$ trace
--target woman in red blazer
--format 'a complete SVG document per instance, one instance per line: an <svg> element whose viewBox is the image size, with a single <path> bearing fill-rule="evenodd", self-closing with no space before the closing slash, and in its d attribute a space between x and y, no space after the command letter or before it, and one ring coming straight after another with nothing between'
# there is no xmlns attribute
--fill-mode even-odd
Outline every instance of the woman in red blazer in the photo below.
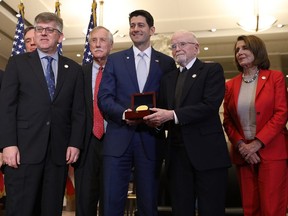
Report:
<svg viewBox="0 0 288 216"><path fill-rule="evenodd" d="M226 83L226 91L224 101L224 128L232 144L231 151L232 161L236 164L237 172L241 190L243 210L245 216L285 216L287 204L288 171L287 162L288 155L287 132L286 126L287 120L287 94L284 75L281 71L269 70L270 63L264 42L259 38L253 35L249 36L240 36L235 44L234 51L235 61L240 74Z"/></svg>

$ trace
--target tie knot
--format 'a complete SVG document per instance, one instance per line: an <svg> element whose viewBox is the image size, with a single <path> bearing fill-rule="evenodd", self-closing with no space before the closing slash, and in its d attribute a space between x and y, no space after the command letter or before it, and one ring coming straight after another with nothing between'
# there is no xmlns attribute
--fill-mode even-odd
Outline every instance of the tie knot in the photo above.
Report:
<svg viewBox="0 0 288 216"><path fill-rule="evenodd" d="M187 70L187 68L185 67L183 67L181 72L186 72Z"/></svg>
<svg viewBox="0 0 288 216"><path fill-rule="evenodd" d="M53 60L53 57L49 56L46 56L43 58L47 59L48 63L51 64Z"/></svg>
<svg viewBox="0 0 288 216"><path fill-rule="evenodd" d="M139 57L144 58L144 57L146 54L144 52L140 52L138 55Z"/></svg>

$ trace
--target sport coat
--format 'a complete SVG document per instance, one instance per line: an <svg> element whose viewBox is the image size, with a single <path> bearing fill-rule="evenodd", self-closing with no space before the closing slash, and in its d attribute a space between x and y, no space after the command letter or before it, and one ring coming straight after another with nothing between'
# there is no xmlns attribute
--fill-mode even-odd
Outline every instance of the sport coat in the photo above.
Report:
<svg viewBox="0 0 288 216"><path fill-rule="evenodd" d="M287 92L285 83L285 79L282 72L270 70L260 70L259 72L255 98L256 122L256 136L265 146L258 151L261 157L267 160L271 160L288 159L288 154L287 131L286 127L287 119ZM244 134L242 129L237 110L238 104L238 98L242 81L242 73L237 76L226 83L226 90L224 104L224 127L232 145L231 154L233 162L237 164L241 164L245 162L238 151L237 147L237 143L240 139L245 140Z"/></svg>
<svg viewBox="0 0 288 216"><path fill-rule="evenodd" d="M98 102L100 110L104 113L104 117L108 122L108 124L103 146L103 154L118 157L124 153L128 146L137 127L128 126L122 118L123 113L126 109L131 108L131 96L136 93L140 92L138 86L133 49L132 46L130 49L111 54L108 58L104 71L98 95ZM173 70L176 68L174 60L170 57L152 49L149 74L146 83L142 92L158 92L161 78L163 74ZM156 159L157 152L156 147L157 149L156 141L153 128L149 128L143 124L141 130L141 137L144 144L144 148L148 158L152 160Z"/></svg>
<svg viewBox="0 0 288 216"><path fill-rule="evenodd" d="M83 139L85 119L85 114L83 84L83 73L80 65L73 61L63 56L59 55L58 74L54 100L51 102L40 58L37 51L11 57L9 60L4 74L0 96L0 101L1 105L0 110L0 149L10 146L18 146L22 164L37 163L41 162L46 155L48 143L51 150L52 158L56 164L62 165L66 164L66 153L68 145L81 149L83 144Z"/></svg>
<svg viewBox="0 0 288 216"><path fill-rule="evenodd" d="M193 166L198 170L204 170L231 166L227 146L225 139L219 114L219 108L223 99L225 90L225 81L223 69L219 63L203 63L197 58L192 67L187 72L186 78L184 83L180 100L180 104L179 108L174 108L175 93L177 78L179 73L179 69L175 70L164 77L161 83L159 95L160 107L165 109L174 110L179 122L181 128L182 138L190 160ZM173 130L174 120L168 123L168 141L169 145L173 144L171 138L171 130Z"/></svg>

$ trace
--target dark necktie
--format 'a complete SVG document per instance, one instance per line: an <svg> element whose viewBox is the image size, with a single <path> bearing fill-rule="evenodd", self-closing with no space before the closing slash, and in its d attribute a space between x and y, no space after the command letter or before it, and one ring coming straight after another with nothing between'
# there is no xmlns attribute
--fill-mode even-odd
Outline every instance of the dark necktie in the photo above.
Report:
<svg viewBox="0 0 288 216"><path fill-rule="evenodd" d="M102 114L99 109L98 105L97 101L98 103L97 94L98 96L99 87L102 77L103 71L103 67L100 67L98 71L98 72L95 83L94 91L93 110L93 116L94 114L93 123L93 134L99 139L101 139L104 133L104 120Z"/></svg>
<svg viewBox="0 0 288 216"><path fill-rule="evenodd" d="M47 59L48 62L47 67L45 72L45 76L51 100L52 101L54 97L55 89L55 78L54 73L52 67L52 65L53 57L49 56L46 56L43 58Z"/></svg>
<svg viewBox="0 0 288 216"><path fill-rule="evenodd" d="M185 80L185 78L187 74L187 69L185 66L182 70L182 72L179 71L179 73L176 85L175 94L175 108L178 108L180 105L180 100L182 95L182 91Z"/></svg>

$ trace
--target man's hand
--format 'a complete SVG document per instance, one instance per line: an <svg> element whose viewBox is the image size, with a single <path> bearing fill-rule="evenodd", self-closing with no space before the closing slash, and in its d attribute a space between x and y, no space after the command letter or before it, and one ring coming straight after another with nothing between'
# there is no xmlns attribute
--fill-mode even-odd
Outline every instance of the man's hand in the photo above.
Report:
<svg viewBox="0 0 288 216"><path fill-rule="evenodd" d="M66 154L66 158L67 164L75 163L78 159L79 158L80 150L78 148L72 147L68 147L67 150Z"/></svg>
<svg viewBox="0 0 288 216"><path fill-rule="evenodd" d="M125 120L126 124L128 124L130 126L135 126L144 122L143 121L142 119L138 119L134 120L125 119L125 112L130 111L132 111L132 109L128 108L123 114L123 119Z"/></svg>
<svg viewBox="0 0 288 216"><path fill-rule="evenodd" d="M18 168L18 166L20 163L20 154L19 150L17 146L8 146L10 147L5 147L3 150L3 164L7 164L9 166L14 168Z"/></svg>
<svg viewBox="0 0 288 216"><path fill-rule="evenodd" d="M162 124L166 122L174 119L174 115L173 110L169 110L156 108L150 108L150 110L154 113L144 117L143 119L146 124L150 126L157 127L161 126Z"/></svg>

